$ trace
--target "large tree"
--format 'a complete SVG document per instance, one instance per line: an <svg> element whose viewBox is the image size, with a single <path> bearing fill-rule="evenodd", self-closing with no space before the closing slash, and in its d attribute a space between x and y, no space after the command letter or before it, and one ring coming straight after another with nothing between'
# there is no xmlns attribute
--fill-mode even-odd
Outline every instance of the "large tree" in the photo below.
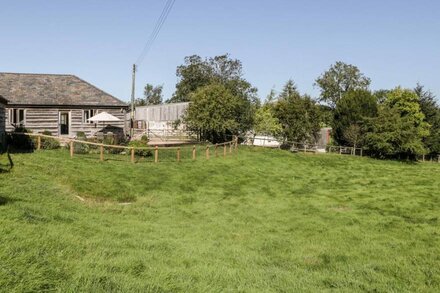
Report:
<svg viewBox="0 0 440 293"><path fill-rule="evenodd" d="M377 104L376 97L367 90L353 90L344 94L342 98L338 101L334 110L334 118L332 122L332 132L334 140L340 145L353 145L356 143L357 147L361 145L361 138L363 134L361 127L367 117L375 117L377 114Z"/></svg>
<svg viewBox="0 0 440 293"><path fill-rule="evenodd" d="M265 104L256 110L255 115L254 130L255 134L263 135L267 135L277 137L282 133L282 127L280 123L278 118L274 114L274 107L270 104Z"/></svg>
<svg viewBox="0 0 440 293"><path fill-rule="evenodd" d="M368 89L371 82L369 78L364 76L356 66L344 63L339 61L333 65L316 80L315 85L319 86L321 90L320 100L328 104L329 106L334 107L338 101L348 91L360 89Z"/></svg>
<svg viewBox="0 0 440 293"><path fill-rule="evenodd" d="M185 63L177 68L177 76L179 80L176 86L176 90L171 99L166 102L181 102L190 101L191 94L198 90L200 88L213 83L222 84L230 90L235 95L239 95L246 99L252 99L255 103L258 99L256 97L256 89L242 77L242 64L240 60L230 58L229 54L222 55L204 59L197 55L185 57Z"/></svg>
<svg viewBox="0 0 440 293"><path fill-rule="evenodd" d="M413 158L417 155L425 153L425 148L423 144L423 139L429 135L429 124L424 121L425 117L420 108L419 102L419 98L414 91L405 89L398 87L388 93L384 102L379 105L377 118L369 119L365 126L367 131L365 137L365 144L372 155L383 158L388 157Z"/></svg>
<svg viewBox="0 0 440 293"><path fill-rule="evenodd" d="M183 119L189 129L196 131L200 134L201 139L208 140L214 143L223 142L231 139L231 136L241 134L251 129L253 116L251 102L234 93L224 85L220 83L212 83L198 89L190 95L191 103Z"/></svg>
<svg viewBox="0 0 440 293"><path fill-rule="evenodd" d="M144 98L147 106L148 105L155 105L162 104L162 100L163 98L162 94L163 86L164 85L154 86L151 84L147 84L144 88Z"/></svg>
<svg viewBox="0 0 440 293"><path fill-rule="evenodd" d="M136 98L135 101L135 106L141 106L154 105L161 104L163 95L162 94L163 87L162 85L158 86L154 86L151 84L147 84L144 88L144 97L142 98Z"/></svg>
<svg viewBox="0 0 440 293"><path fill-rule="evenodd" d="M282 125L282 134L285 141L298 142L315 142L317 138L320 127L320 111L318 105L307 95L302 96L298 91L293 81L289 80L284 87L274 107L276 117Z"/></svg>
<svg viewBox="0 0 440 293"><path fill-rule="evenodd" d="M425 146L428 150L431 155L440 155L440 108L437 103L435 95L429 90L425 90L424 86L418 84L414 90L419 98L419 103L421 110L425 116L425 121L430 124L430 135L423 140Z"/></svg>

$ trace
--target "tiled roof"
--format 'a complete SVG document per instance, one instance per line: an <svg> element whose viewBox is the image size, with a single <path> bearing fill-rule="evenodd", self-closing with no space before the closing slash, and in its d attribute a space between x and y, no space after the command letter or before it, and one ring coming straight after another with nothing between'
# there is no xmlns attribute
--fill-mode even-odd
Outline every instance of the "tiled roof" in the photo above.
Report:
<svg viewBox="0 0 440 293"><path fill-rule="evenodd" d="M6 104L9 102L7 100L0 95L0 104Z"/></svg>
<svg viewBox="0 0 440 293"><path fill-rule="evenodd" d="M9 104L30 105L56 105L109 106L117 106L124 107L126 104L113 96L101 90L87 82L73 75L47 74L11 73L0 73L0 95L9 101Z"/></svg>

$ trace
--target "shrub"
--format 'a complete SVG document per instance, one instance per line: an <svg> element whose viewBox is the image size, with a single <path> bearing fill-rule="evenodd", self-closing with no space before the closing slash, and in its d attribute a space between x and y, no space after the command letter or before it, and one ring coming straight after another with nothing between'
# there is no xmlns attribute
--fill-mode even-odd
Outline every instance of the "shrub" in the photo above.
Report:
<svg viewBox="0 0 440 293"><path fill-rule="evenodd" d="M77 154L88 154L90 151L90 146L86 144L78 142L74 142L73 145L74 153ZM77 134L77 140L86 141L86 138L84 137L79 137L78 135L79 131ZM70 144L69 142L66 146L67 149L70 150Z"/></svg>
<svg viewBox="0 0 440 293"><path fill-rule="evenodd" d="M81 140L86 141L87 139L87 137L85 133L81 131L78 131L76 136L78 140Z"/></svg>
<svg viewBox="0 0 440 293"><path fill-rule="evenodd" d="M144 141L146 145L147 144L149 140L148 136L147 135L143 135L141 138L141 140L143 143Z"/></svg>
<svg viewBox="0 0 440 293"><path fill-rule="evenodd" d="M59 141L53 138L51 138L41 137L41 147L42 149L51 150L60 148L60 144ZM49 131L46 130L42 132L43 135L47 135L50 136L53 134Z"/></svg>
<svg viewBox="0 0 440 293"><path fill-rule="evenodd" d="M141 140L131 141L129 142L128 146L133 147L140 147L145 148L143 147L148 147L148 139L147 141L143 141L141 138ZM135 149L135 155L145 157L150 157L153 155L151 150L139 150Z"/></svg>
<svg viewBox="0 0 440 293"><path fill-rule="evenodd" d="M20 151L25 152L32 152L35 148L35 144L32 139L32 138L26 135L23 135L23 133L30 133L32 132L23 127L17 127L13 132L7 135L7 145L9 145L12 150Z"/></svg>

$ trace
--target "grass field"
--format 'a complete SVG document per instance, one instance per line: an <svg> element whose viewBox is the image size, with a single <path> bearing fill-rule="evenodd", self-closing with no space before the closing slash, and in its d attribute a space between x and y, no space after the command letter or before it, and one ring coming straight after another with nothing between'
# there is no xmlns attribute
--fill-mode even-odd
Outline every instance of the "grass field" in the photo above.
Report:
<svg viewBox="0 0 440 293"><path fill-rule="evenodd" d="M176 163L136 164L113 161L103 162L78 156L69 160L67 151L44 151L32 154L18 154L13 156L16 167L9 173L0 173L0 291L122 292L145 292L296 291L314 292L327 290L346 291L440 292L440 164L411 164L337 155L305 155L265 149L240 149L238 156Z"/></svg>

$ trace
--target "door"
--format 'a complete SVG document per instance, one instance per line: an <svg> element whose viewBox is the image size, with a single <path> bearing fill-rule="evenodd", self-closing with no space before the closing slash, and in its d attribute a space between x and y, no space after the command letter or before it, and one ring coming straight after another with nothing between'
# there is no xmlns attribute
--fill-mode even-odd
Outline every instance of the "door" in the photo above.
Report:
<svg viewBox="0 0 440 293"><path fill-rule="evenodd" d="M59 124L60 135L69 135L69 131L70 125L69 120L69 112L61 112L60 115L60 126Z"/></svg>

